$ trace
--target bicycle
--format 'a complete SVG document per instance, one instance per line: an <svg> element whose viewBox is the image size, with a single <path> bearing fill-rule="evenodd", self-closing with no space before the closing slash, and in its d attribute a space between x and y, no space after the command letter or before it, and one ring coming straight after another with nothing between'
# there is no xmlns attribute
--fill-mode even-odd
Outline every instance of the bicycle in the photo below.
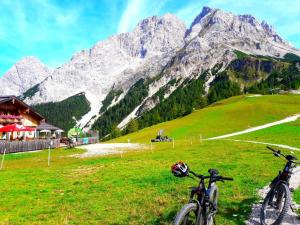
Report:
<svg viewBox="0 0 300 225"><path fill-rule="evenodd" d="M268 146L266 147L272 151L274 156L283 159L286 163L282 172L280 170L278 176L274 178L270 185L270 190L266 196L263 202L260 214L260 220L262 225L280 225L288 211L291 206L291 201L289 183L293 169L300 163L295 161L298 159L295 156L282 154L280 150L276 150Z"/></svg>
<svg viewBox="0 0 300 225"><path fill-rule="evenodd" d="M175 176L180 177L190 177L190 174L193 175L192 179L199 178L199 183L197 187L192 187L189 202L185 205L182 208L177 214L175 219L172 225L209 225L216 224L215 217L217 212L218 194L218 188L216 184L217 180L223 182L226 180L233 181L233 178L220 176L218 170L214 169L208 169L209 176L205 176L194 172L190 170L186 164L180 162L172 165L172 171ZM186 170L179 170L174 172L174 168L177 165L182 165L186 166ZM208 187L206 189L205 182L208 178Z"/></svg>

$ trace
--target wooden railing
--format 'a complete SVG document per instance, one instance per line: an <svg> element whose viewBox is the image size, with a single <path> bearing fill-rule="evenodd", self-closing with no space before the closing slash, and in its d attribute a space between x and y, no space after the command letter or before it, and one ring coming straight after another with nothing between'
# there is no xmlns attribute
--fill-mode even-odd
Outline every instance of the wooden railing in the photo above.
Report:
<svg viewBox="0 0 300 225"><path fill-rule="evenodd" d="M52 148L58 148L60 145L60 140L58 139L48 139L44 140L39 139L39 140L19 141L0 141L0 154L3 154L6 148L6 153L12 153L23 152L39 150L45 149L49 148L49 146Z"/></svg>

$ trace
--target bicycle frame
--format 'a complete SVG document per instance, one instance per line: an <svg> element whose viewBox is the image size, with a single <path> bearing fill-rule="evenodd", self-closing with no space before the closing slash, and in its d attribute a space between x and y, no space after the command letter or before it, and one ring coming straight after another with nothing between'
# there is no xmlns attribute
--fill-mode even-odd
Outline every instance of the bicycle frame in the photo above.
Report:
<svg viewBox="0 0 300 225"><path fill-rule="evenodd" d="M191 191L189 203L195 202L198 206L197 218L199 219L200 217L200 211L202 211L198 209L203 209L203 211L206 211L207 207L212 206L214 205L209 201L209 194L211 187L212 184L216 182L214 181L212 181L211 176L203 176L200 178L199 185L196 187L191 187L192 190ZM207 189L205 186L205 179L208 179L209 177L209 181ZM205 223L207 220L206 215L204 213L204 217ZM195 195L197 195L197 197L195 200ZM199 223L198 220L197 223Z"/></svg>
<svg viewBox="0 0 300 225"><path fill-rule="evenodd" d="M187 204L178 212L174 222L177 224L181 223L183 221L187 221L189 213L192 212L196 217L196 221L195 221L197 225L202 224L206 224L212 222L215 224L215 215L217 212L218 190L216 183L219 181L223 182L227 180L228 181L233 181L233 178L220 176L218 170L214 169L208 169L209 176L205 176L191 171L185 163L180 162L175 164L171 167L173 174L177 177L188 177L198 181L198 187L190 187L191 191L190 196L189 203ZM177 166L184 165L183 169ZM208 182L204 181L208 180Z"/></svg>
<svg viewBox="0 0 300 225"><path fill-rule="evenodd" d="M296 167L296 162L293 161L293 159L297 159L290 156L286 156L280 153L282 152L278 151L277 151L269 147L266 147L273 151L274 156L279 157L279 158L284 157L287 161L284 167L283 171L279 171L279 173L273 180L269 186L270 186L271 190L270 190L272 194L270 198L270 203L274 197L276 193L275 191L278 185L279 185L282 183L283 183L289 187L289 184L293 169Z"/></svg>
<svg viewBox="0 0 300 225"><path fill-rule="evenodd" d="M295 166L294 166L292 161L287 161L287 162L284 167L283 171L279 171L279 172L278 176L274 178L270 185L270 188L273 188L277 186L278 184L283 182L289 186L289 182L291 177L292 172Z"/></svg>

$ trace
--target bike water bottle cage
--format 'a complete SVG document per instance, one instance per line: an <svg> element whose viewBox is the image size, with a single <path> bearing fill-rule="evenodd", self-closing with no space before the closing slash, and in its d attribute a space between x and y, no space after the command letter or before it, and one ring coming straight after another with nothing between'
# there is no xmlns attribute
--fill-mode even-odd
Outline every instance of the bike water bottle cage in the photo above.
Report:
<svg viewBox="0 0 300 225"><path fill-rule="evenodd" d="M189 175L189 169L187 165L188 164L186 164L182 162L178 162L174 164L173 164L171 168L171 170L174 176L179 177L185 177Z"/></svg>

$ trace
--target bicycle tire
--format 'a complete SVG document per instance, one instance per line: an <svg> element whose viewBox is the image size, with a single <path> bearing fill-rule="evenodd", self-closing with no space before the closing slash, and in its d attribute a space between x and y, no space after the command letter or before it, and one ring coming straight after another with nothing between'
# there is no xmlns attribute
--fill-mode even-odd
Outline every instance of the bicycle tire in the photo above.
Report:
<svg viewBox="0 0 300 225"><path fill-rule="evenodd" d="M196 203L189 203L185 205L184 205L180 211L177 214L173 223L173 225L181 225L185 224L183 223L187 215L192 212L195 214L195 221L191 224L197 225L197 216L198 212L197 212L199 207L198 206Z"/></svg>
<svg viewBox="0 0 300 225"><path fill-rule="evenodd" d="M218 200L218 188L216 184L215 184L211 186L209 196L209 200L212 205L213 203L213 208L214 206L215 210L217 210ZM206 216L207 220L207 225L213 225L214 221L214 218L216 211L215 212L211 211L209 211Z"/></svg>
<svg viewBox="0 0 300 225"><path fill-rule="evenodd" d="M291 203L290 192L289 188L286 184L282 183L275 187L275 190L270 190L266 197L265 198L263 203L262 206L260 214L260 220L262 225L280 225L282 222L289 209ZM266 208L269 204L270 199L274 191L278 190L276 191L278 191L280 190L284 192L286 200L285 201L282 210L279 215L277 219L272 223L266 223L266 218L265 214Z"/></svg>

